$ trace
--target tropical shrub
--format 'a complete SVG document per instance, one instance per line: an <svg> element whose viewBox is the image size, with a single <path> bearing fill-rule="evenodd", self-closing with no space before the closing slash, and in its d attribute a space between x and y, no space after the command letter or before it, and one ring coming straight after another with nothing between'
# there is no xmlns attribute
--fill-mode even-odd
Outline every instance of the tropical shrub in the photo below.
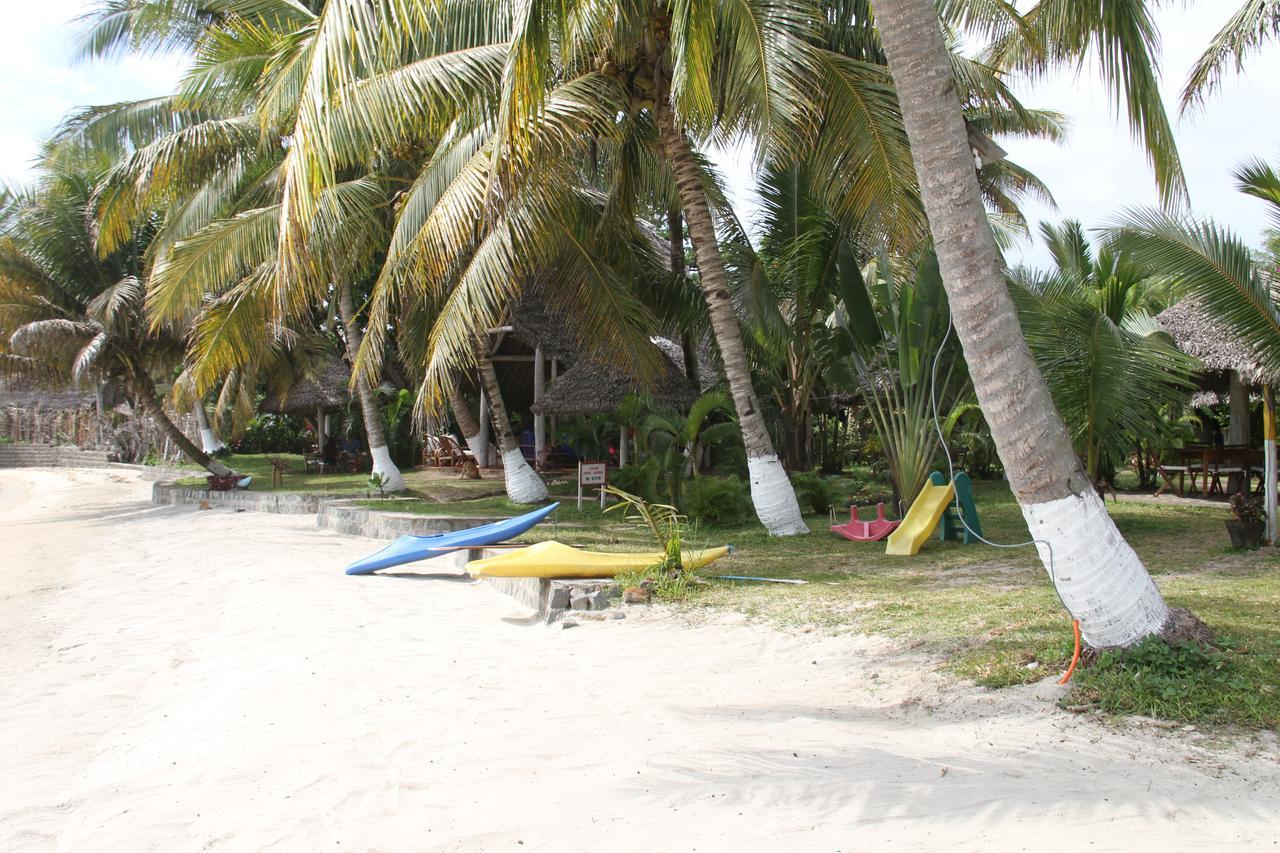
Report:
<svg viewBox="0 0 1280 853"><path fill-rule="evenodd" d="M833 507L848 506L848 482L840 478L826 478L810 472L797 472L790 477L798 498L804 503L807 503L812 512L826 515Z"/></svg>
<svg viewBox="0 0 1280 853"><path fill-rule="evenodd" d="M732 526L744 523L750 518L753 509L746 483L734 475L722 478L714 477L701 477L688 484L685 499L688 516L707 526Z"/></svg>
<svg viewBox="0 0 1280 853"><path fill-rule="evenodd" d="M650 460L640 464L629 464L610 473L611 483L618 489L641 497L647 501L657 501L659 469L657 461Z"/></svg>
<svg viewBox="0 0 1280 853"><path fill-rule="evenodd" d="M247 424L244 434L235 444L237 453L305 453L309 451L315 439L304 425L302 419L289 415L265 413L252 418Z"/></svg>

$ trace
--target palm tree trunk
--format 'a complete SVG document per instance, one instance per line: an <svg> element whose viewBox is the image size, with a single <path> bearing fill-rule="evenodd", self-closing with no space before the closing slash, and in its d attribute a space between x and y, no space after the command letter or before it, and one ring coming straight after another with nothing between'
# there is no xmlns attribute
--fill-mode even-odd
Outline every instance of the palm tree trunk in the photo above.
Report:
<svg viewBox="0 0 1280 853"><path fill-rule="evenodd" d="M130 387L142 408L166 437L178 447L192 461L200 465L215 476L227 476L233 473L229 468L200 449L177 427L164 410L156 395L154 384L149 376L141 375L130 378Z"/></svg>
<svg viewBox="0 0 1280 853"><path fill-rule="evenodd" d="M196 400L193 408L201 438L202 450L207 454L213 454L223 450L226 446L217 435L209 420L202 400Z"/></svg>
<svg viewBox="0 0 1280 853"><path fill-rule="evenodd" d="M468 448L476 458L477 464L483 466L487 460L483 457L487 455L483 446L480 423L470 410L466 399L462 391L460 383L456 381L450 384L449 393L450 406L456 423Z"/></svg>
<svg viewBox="0 0 1280 853"><path fill-rule="evenodd" d="M493 365L484 342L479 340L476 349L477 365L482 384L487 394L492 425L497 438L504 471L504 478L508 499L514 503L534 503L546 500L549 495L546 485L525 459L514 436Z"/></svg>
<svg viewBox="0 0 1280 853"><path fill-rule="evenodd" d="M690 144L682 131L676 128L669 109L663 109L658 116L664 155L674 176L697 260L700 279L711 323L737 413L746 451L752 498L758 518L771 534L781 536L808 532L790 481L776 454L762 416L753 386L738 319L729 298L726 275L707 198Z"/></svg>
<svg viewBox="0 0 1280 853"><path fill-rule="evenodd" d="M396 492L405 490L405 484L398 468L392 461L386 438L382 415L370 386L362 374L356 378L356 388L362 411L372 463L372 471L382 478L381 491ZM349 283L342 282L335 285L339 314L345 330L345 343L349 359L354 363L362 342L362 334L358 324L351 295Z"/></svg>
<svg viewBox="0 0 1280 853"><path fill-rule="evenodd" d="M668 208L667 217L669 236L669 255L671 272L677 276L684 276L687 271L684 252L684 235L682 213L678 206ZM680 338L685 375L698 394L702 392L696 348L692 336L686 331L681 331Z"/></svg>
<svg viewBox="0 0 1280 853"><path fill-rule="evenodd" d="M876 18L895 83L946 290L976 393L1012 487L1042 558L1067 608L1079 622L1085 640L1094 648L1126 646L1171 627L1175 620L1140 560L1116 528L1082 466L1022 334L1005 281L1002 261L985 212L948 57L933 0L876 0Z"/></svg>

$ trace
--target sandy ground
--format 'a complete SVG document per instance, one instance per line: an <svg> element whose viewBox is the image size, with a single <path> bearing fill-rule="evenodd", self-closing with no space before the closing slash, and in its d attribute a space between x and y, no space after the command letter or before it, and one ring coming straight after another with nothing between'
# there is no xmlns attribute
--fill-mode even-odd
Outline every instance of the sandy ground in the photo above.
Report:
<svg viewBox="0 0 1280 853"><path fill-rule="evenodd" d="M1275 737L1268 735L1221 744L1139 723L1110 726L1058 710L1030 689L995 693L952 684L933 674L931 663L877 639L784 634L723 618L697 622L655 612L566 630L524 624L510 599L459 578L345 577L340 568L376 543L316 530L312 518L151 506L148 485L117 472L10 470L0 478L0 850L178 851L197 850L649 850L1084 849L1225 849L1276 846L1280 777Z"/></svg>

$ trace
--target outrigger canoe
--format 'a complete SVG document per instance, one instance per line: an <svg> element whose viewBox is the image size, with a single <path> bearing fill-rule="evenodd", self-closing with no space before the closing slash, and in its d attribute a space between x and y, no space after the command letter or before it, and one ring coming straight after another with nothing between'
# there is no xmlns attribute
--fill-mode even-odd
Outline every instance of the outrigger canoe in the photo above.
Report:
<svg viewBox="0 0 1280 853"><path fill-rule="evenodd" d="M664 555L660 552L634 553L608 553L579 550L554 541L547 541L507 553L471 562L465 567L472 576L560 578L596 578L611 577L621 572L638 571L659 563ZM696 570L728 553L728 546L708 549L682 552L682 563L687 570Z"/></svg>
<svg viewBox="0 0 1280 853"><path fill-rule="evenodd" d="M463 530L431 535L404 535L382 549L348 566L344 572L348 575L360 575L407 563L444 555L461 548L494 545L523 534L543 520L558 507L557 502L523 515Z"/></svg>

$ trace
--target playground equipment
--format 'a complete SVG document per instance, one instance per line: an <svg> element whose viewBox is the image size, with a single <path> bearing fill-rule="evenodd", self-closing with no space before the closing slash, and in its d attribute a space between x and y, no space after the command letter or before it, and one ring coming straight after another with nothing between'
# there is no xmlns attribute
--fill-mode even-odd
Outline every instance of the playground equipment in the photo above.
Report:
<svg viewBox="0 0 1280 853"><path fill-rule="evenodd" d="M860 520L858 516L858 509L856 505L850 507L850 520L847 524L830 526L831 531L847 539L854 541L879 541L888 535L900 525L902 521L890 521L885 518L884 503L876 503L876 516L873 520L867 521Z"/></svg>
<svg viewBox="0 0 1280 853"><path fill-rule="evenodd" d="M980 541L983 534L975 503L971 479L967 473L961 472L956 474L952 484L956 497L949 505L943 516L940 531L940 541L961 539L965 545ZM942 485L945 481L944 475L939 472L932 472L929 479L936 485ZM960 504L960 516L956 512L956 503Z"/></svg>
<svg viewBox="0 0 1280 853"><path fill-rule="evenodd" d="M953 482L947 483L941 472L933 472L900 525L888 538L886 554L907 556L917 554L924 542L942 521L941 540L960 538L967 544L978 540L973 534L981 534L970 478L963 472L956 474ZM950 508L958 496L960 500L964 525Z"/></svg>

